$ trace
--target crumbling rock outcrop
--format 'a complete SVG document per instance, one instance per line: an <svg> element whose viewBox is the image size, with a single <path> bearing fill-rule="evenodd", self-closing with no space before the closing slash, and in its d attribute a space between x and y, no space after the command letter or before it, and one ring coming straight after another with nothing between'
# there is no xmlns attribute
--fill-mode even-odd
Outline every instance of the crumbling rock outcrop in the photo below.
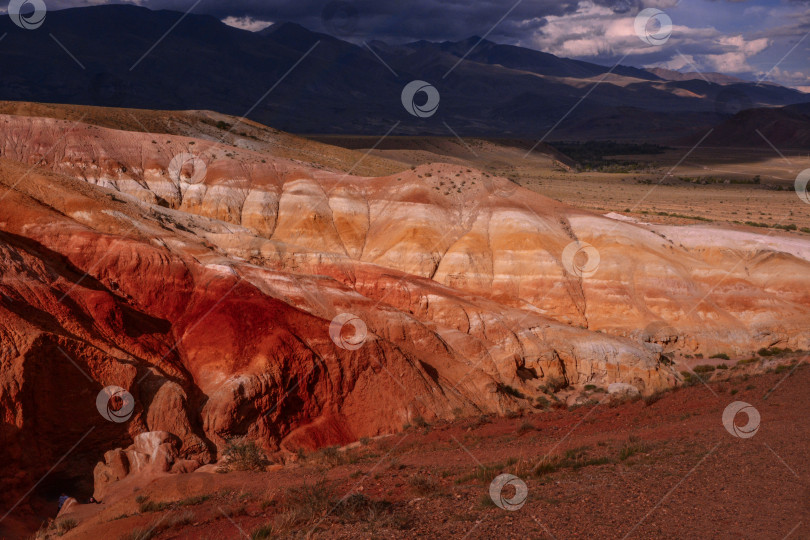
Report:
<svg viewBox="0 0 810 540"><path fill-rule="evenodd" d="M180 438L163 430L138 433L133 440L133 444L125 449L118 448L105 452L103 460L97 464L94 470L94 488L93 497L100 501L106 500L111 485L127 478L133 479L135 477L142 483L164 473L186 473L194 471L202 464L198 461L191 459L181 459L178 449Z"/></svg>

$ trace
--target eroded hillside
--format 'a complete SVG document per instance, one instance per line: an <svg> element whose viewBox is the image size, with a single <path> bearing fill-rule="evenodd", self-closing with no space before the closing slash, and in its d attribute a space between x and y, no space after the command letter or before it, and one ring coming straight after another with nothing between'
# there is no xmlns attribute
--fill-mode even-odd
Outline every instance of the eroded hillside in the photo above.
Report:
<svg viewBox="0 0 810 540"><path fill-rule="evenodd" d="M768 346L809 348L810 295L802 279L810 270L810 242L708 227L655 227L612 219L572 208L466 166L435 163L381 177L360 177L274 154L267 148L230 147L209 138L125 131L52 118L0 116L0 270L0 365L3 440L17 441L0 449L0 459L20 469L4 491L11 498L25 491L82 436L84 450L51 476L50 482L89 482L90 471L107 450L126 446L140 433L166 432L172 438L178 462L201 464L215 460L227 440L246 435L277 455L392 432L416 418L442 418L529 408L550 387L564 392L625 382L646 393L678 383L674 362L688 354L743 354ZM132 393L135 407L129 423L106 422L96 411L98 390L113 385ZM96 477L96 491L112 480L109 455Z"/></svg>

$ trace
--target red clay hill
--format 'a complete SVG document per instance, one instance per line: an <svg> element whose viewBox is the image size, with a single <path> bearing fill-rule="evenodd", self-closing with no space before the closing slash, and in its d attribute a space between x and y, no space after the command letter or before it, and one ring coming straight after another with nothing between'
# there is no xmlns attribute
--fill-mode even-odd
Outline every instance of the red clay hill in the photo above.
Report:
<svg viewBox="0 0 810 540"><path fill-rule="evenodd" d="M143 471L188 471L217 459L228 440L244 436L253 440L279 462L296 452L394 432L420 418L431 420L531 409L549 387L564 401L578 403L586 386L648 394L679 383L675 362L686 355L745 354L763 347L809 348L810 293L802 276L810 272L810 241L709 227L668 227L629 223L577 210L471 168L437 163L380 177L357 177L289 150L279 152L248 137L187 136L118 130L59 118L0 115L0 369L0 461L15 474L3 475L0 508L9 508L28 493L2 527L35 522L65 485L102 495L111 483ZM131 394L134 408L125 423L106 420L97 407L98 392L113 385Z"/></svg>

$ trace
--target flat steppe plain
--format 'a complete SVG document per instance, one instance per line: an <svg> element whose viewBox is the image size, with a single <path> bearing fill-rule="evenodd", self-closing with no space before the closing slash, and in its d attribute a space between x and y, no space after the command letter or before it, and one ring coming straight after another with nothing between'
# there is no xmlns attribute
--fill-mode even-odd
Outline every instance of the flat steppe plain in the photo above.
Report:
<svg viewBox="0 0 810 540"><path fill-rule="evenodd" d="M772 149L763 141L763 148L708 148L680 146L667 147L662 154L603 156L607 159L638 163L631 172L613 173L588 171L578 172L563 154L558 161L549 156L551 150L544 143L527 156L527 151L535 143L531 141L441 138L389 137L372 150L379 138L320 136L313 138L333 145L370 152L372 156L414 165L432 162L469 163L494 175L507 177L524 187L571 205L598 212L614 212L652 223L685 224L708 220L750 228L746 222L768 225L776 233L783 233L776 226L796 225L797 229L810 228L810 205L802 203L793 190L797 174L810 167L810 153L805 149Z"/></svg>

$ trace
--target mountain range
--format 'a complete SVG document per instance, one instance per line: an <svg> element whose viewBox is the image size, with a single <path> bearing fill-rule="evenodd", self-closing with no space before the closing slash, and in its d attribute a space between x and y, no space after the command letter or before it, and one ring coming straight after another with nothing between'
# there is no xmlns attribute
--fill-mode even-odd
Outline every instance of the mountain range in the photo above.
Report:
<svg viewBox="0 0 810 540"><path fill-rule="evenodd" d="M485 136L545 137L552 140L621 138L675 140L715 126L743 108L783 106L810 101L806 93L768 83L756 84L717 74L687 74L622 66L608 67L472 37L458 42L417 42L395 46L377 41L354 44L289 23L279 23L255 33L231 27L211 16L152 10L136 6L108 5L49 12L43 27L33 32L16 28L8 18L1 19L0 68L4 74L0 87L0 99L155 109L207 109L249 118L294 133L343 133L381 135L395 128L394 134L470 135ZM427 118L415 118L401 105L402 88L415 79L434 85L441 96L437 113Z"/></svg>

